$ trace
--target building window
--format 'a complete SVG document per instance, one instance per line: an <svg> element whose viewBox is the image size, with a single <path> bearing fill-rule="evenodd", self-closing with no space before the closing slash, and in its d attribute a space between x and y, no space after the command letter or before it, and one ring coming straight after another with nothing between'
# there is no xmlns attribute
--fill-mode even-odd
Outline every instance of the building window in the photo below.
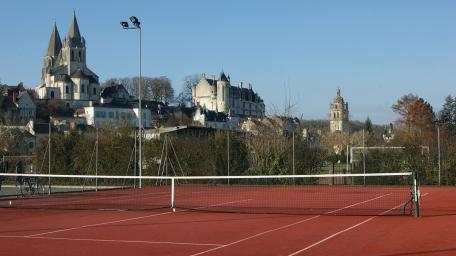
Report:
<svg viewBox="0 0 456 256"><path fill-rule="evenodd" d="M109 118L114 118L114 112L109 112Z"/></svg>
<svg viewBox="0 0 456 256"><path fill-rule="evenodd" d="M101 118L105 118L106 116L106 112L102 111L95 111L95 117Z"/></svg>
<svg viewBox="0 0 456 256"><path fill-rule="evenodd" d="M74 61L74 51L71 50L71 61Z"/></svg>
<svg viewBox="0 0 456 256"><path fill-rule="evenodd" d="M79 51L79 62L83 61L82 60L82 53L83 52Z"/></svg>
<svg viewBox="0 0 456 256"><path fill-rule="evenodd" d="M81 86L81 93L85 93L85 86L83 83Z"/></svg>
<svg viewBox="0 0 456 256"><path fill-rule="evenodd" d="M68 86L69 85L65 86L65 90L66 94L69 94L69 87Z"/></svg>
<svg viewBox="0 0 456 256"><path fill-rule="evenodd" d="M95 88L93 88L93 95L96 95L97 93L97 89Z"/></svg>
<svg viewBox="0 0 456 256"><path fill-rule="evenodd" d="M51 99L54 99L54 91L51 91L50 96Z"/></svg>

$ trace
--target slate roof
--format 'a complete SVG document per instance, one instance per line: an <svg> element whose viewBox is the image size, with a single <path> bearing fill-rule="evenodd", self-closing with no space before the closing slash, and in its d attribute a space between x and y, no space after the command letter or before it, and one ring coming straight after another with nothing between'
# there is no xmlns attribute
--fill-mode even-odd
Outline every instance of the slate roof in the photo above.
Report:
<svg viewBox="0 0 456 256"><path fill-rule="evenodd" d="M72 82L72 81L68 75L64 74L60 75L55 75L55 76L54 80L56 81L71 82Z"/></svg>
<svg viewBox="0 0 456 256"><path fill-rule="evenodd" d="M217 80L213 79L207 79L206 77L207 82L212 86L216 86L217 82Z"/></svg>
<svg viewBox="0 0 456 256"><path fill-rule="evenodd" d="M205 119L206 121L215 122L226 122L227 120L228 115L222 112L218 112L210 110L204 109L200 107L201 114L203 114L205 115Z"/></svg>
<svg viewBox="0 0 456 256"><path fill-rule="evenodd" d="M122 84L116 84L114 85L108 86L103 88L101 93L101 97L104 98L115 98L115 97L120 90L127 92L128 95L128 92Z"/></svg>
<svg viewBox="0 0 456 256"><path fill-rule="evenodd" d="M220 73L220 75L219 80L222 81L228 82L229 80L223 71Z"/></svg>
<svg viewBox="0 0 456 256"><path fill-rule="evenodd" d="M71 25L70 25L68 33L68 36L71 40L71 38L80 39L81 37L78 24L77 21L75 13L74 13Z"/></svg>
<svg viewBox="0 0 456 256"><path fill-rule="evenodd" d="M71 74L71 76L72 78L87 79L90 77L84 73L81 69L77 69L76 71Z"/></svg>
<svg viewBox="0 0 456 256"><path fill-rule="evenodd" d="M40 134L44 134L49 133L49 124L47 123L34 123L33 129L35 133Z"/></svg>
<svg viewBox="0 0 456 256"><path fill-rule="evenodd" d="M47 48L46 56L55 57L57 57L61 51L62 45L59 33L55 21L53 29L49 42L48 49Z"/></svg>

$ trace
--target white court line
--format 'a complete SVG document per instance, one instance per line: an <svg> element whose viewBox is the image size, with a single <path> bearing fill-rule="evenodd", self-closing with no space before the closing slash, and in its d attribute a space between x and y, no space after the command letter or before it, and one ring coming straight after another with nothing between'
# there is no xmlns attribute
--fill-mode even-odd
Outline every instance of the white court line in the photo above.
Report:
<svg viewBox="0 0 456 256"><path fill-rule="evenodd" d="M373 198L368 200L356 203L345 207L341 208L328 212L324 213L327 214L329 214L337 212L354 206L368 202L384 197L393 194L391 193L383 195L382 195L378 197Z"/></svg>
<svg viewBox="0 0 456 256"><path fill-rule="evenodd" d="M262 232L242 239L214 248L194 254L190 255L193 256L200 255L227 247L256 237L269 233L283 229L305 222L315 219L323 215L316 215L316 216L302 220L273 229ZM377 199L392 194L390 193L378 197L367 200L347 206L344 207L336 210L325 213L326 214L334 213L334 212L364 203L375 200Z"/></svg>
<svg viewBox="0 0 456 256"><path fill-rule="evenodd" d="M403 203L400 204L390 209L383 212L376 216L371 217L361 222L351 226L347 228L337 232L327 237L308 246L302 249L292 253L287 256L293 256L303 252L324 242L334 237L353 229L366 223L374 219L379 216L381 216L399 207L403 206ZM422 195L423 198L425 196L429 193L425 193L427 194Z"/></svg>
<svg viewBox="0 0 456 256"><path fill-rule="evenodd" d="M171 212L163 212L163 213L147 215L138 217L124 219L113 221L99 223L86 225L69 228L56 230L52 231L35 234L26 236L24 237L34 237L41 236L49 234L57 233L61 232L68 231L85 228L89 227L93 227L111 224L124 222L133 220L137 220L151 217L156 216L158 216L173 213Z"/></svg>
<svg viewBox="0 0 456 256"><path fill-rule="evenodd" d="M213 251L229 246L248 240L262 235L293 226L304 222L312 220L321 216L322 215L319 215L315 216L302 220L273 229L262 232L245 238L235 241L231 243L219 246L215 248L211 249L191 255L192 256L194 256L204 254Z"/></svg>
<svg viewBox="0 0 456 256"><path fill-rule="evenodd" d="M76 238L54 237L41 237L33 236L35 237L25 236L0 236L0 238L14 238L33 239L54 240L77 241L101 242L124 243L129 243L152 244L160 244L183 245L206 246L219 246L222 244L200 243L183 242L161 241L155 241L133 240L122 240L100 239L94 239Z"/></svg>
<svg viewBox="0 0 456 256"><path fill-rule="evenodd" d="M80 226L69 228L64 229L60 229L52 231L35 234L29 235L24 237L36 237L45 235L50 234L58 233L68 231L85 228L105 225L124 222L129 221L143 219L151 217L169 214L179 212L185 212L190 210L185 209L187 210L181 210L174 212L170 211L157 214L154 214L137 217L124 219L113 221L99 223ZM216 204L208 206L208 207L225 205L252 200L253 199L246 199L244 200L233 201L229 202ZM199 208L195 208L198 209L207 208L205 207L201 207Z"/></svg>

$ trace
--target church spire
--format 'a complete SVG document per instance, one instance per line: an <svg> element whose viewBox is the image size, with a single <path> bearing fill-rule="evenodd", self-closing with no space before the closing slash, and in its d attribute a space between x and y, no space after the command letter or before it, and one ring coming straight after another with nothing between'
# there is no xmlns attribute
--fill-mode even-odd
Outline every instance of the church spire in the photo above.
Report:
<svg viewBox="0 0 456 256"><path fill-rule="evenodd" d="M60 37L56 24L55 20L51 36L49 42L48 48L46 54L46 56L55 57L57 57L60 52L62 45Z"/></svg>
<svg viewBox="0 0 456 256"><path fill-rule="evenodd" d="M76 17L75 13L74 11L72 22L69 29L68 33L68 37L71 38L81 38L80 31L79 33L79 28Z"/></svg>

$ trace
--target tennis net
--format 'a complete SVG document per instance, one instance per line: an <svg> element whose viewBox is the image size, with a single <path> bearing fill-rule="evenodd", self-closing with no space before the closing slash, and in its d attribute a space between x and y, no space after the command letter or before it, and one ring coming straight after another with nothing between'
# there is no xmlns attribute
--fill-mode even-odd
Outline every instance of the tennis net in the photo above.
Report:
<svg viewBox="0 0 456 256"><path fill-rule="evenodd" d="M0 207L55 209L120 210L147 210L173 208L183 211L209 211L247 213L310 214L323 215L419 215L419 191L417 179L412 172L405 173L343 174L309 175L254 176L179 176L173 177L151 176L113 176L67 175L13 174L2 174L3 183L0 192ZM137 185L141 179L141 188Z"/></svg>

